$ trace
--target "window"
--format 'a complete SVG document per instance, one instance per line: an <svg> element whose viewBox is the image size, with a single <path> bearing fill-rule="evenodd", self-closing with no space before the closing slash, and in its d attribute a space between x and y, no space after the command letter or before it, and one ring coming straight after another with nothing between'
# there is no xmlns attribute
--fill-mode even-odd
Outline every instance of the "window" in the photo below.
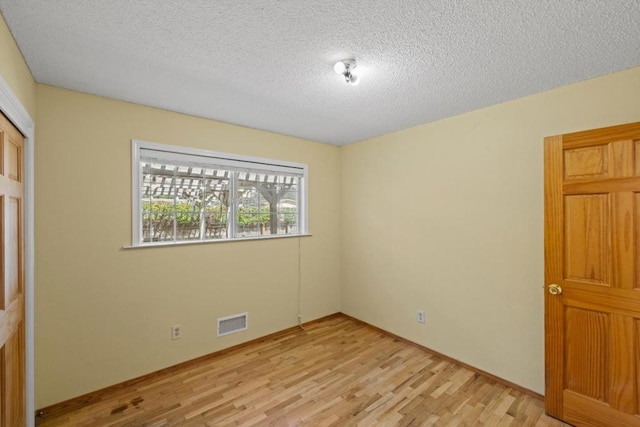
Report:
<svg viewBox="0 0 640 427"><path fill-rule="evenodd" d="M287 235L298 235L306 233L306 165L269 159L256 158L138 141L133 140L133 245L271 237Z"/></svg>

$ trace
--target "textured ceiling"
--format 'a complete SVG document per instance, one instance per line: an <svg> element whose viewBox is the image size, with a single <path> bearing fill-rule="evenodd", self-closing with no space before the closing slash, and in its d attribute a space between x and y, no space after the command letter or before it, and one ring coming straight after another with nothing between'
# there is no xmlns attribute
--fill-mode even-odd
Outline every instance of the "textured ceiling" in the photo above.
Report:
<svg viewBox="0 0 640 427"><path fill-rule="evenodd" d="M333 144L350 143L634 66L640 65L640 0L357 0L344 1L280 0L259 1L251 0L138 0L0 0L0 8L37 82ZM360 86L350 86L332 70L335 60L356 57Z"/></svg>

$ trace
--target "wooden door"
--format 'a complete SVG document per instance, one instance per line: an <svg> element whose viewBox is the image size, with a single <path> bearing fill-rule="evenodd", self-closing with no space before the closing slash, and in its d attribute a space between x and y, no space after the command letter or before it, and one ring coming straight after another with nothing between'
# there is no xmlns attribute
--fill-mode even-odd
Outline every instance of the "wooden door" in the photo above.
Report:
<svg viewBox="0 0 640 427"><path fill-rule="evenodd" d="M0 226L0 372L0 426L5 427L21 426L25 425L25 312L23 253L23 137L4 116L0 114Z"/></svg>
<svg viewBox="0 0 640 427"><path fill-rule="evenodd" d="M545 301L546 409L548 414L576 425L620 426L640 426L639 404L640 366L640 123L630 124L545 138Z"/></svg>

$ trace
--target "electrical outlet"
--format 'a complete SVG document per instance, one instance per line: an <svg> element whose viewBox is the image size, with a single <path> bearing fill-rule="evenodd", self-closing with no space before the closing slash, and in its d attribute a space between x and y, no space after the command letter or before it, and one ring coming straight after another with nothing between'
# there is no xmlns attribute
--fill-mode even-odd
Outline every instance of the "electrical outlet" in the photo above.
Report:
<svg viewBox="0 0 640 427"><path fill-rule="evenodd" d="M418 310L417 313L416 319L418 323L425 323L425 312L421 310Z"/></svg>
<svg viewBox="0 0 640 427"><path fill-rule="evenodd" d="M182 325L175 325L171 327L171 338L172 340L176 340L181 338Z"/></svg>

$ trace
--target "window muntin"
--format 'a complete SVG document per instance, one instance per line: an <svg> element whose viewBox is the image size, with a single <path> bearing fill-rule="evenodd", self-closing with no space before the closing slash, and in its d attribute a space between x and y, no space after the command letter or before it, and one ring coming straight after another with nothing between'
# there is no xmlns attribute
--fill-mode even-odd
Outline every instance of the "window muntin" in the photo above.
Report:
<svg viewBox="0 0 640 427"><path fill-rule="evenodd" d="M134 141L134 245L254 238L304 234L306 230L305 203L305 187L306 165L258 158L240 156Z"/></svg>

